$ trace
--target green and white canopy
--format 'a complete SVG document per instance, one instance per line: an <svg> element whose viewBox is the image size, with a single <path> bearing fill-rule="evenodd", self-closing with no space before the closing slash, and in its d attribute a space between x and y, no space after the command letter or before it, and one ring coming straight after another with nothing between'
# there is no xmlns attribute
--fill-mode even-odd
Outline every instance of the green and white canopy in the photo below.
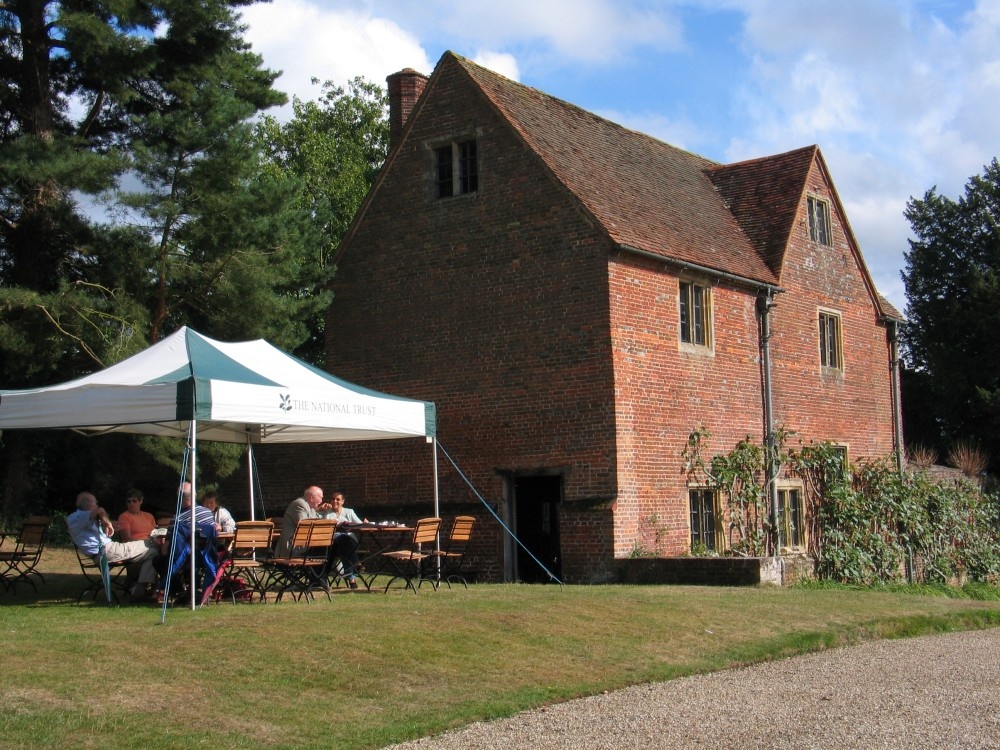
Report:
<svg viewBox="0 0 1000 750"><path fill-rule="evenodd" d="M0 429L70 428L91 433L122 432L186 438L190 425L195 424L198 440L260 444L435 437L435 404L397 397L357 386L317 369L262 340L228 343L212 340L188 328L183 328L147 349L102 371L62 384L26 390L0 390Z"/></svg>

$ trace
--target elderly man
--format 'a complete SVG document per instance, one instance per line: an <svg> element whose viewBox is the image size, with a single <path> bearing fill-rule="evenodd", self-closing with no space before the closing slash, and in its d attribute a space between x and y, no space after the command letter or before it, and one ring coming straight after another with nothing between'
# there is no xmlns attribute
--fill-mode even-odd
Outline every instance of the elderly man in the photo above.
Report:
<svg viewBox="0 0 1000 750"><path fill-rule="evenodd" d="M116 542L111 540L115 529L106 511L98 505L97 499L92 493L85 491L77 495L76 504L77 510L67 516L66 521L70 535L75 545L86 554L96 558L103 552L107 557L109 563L122 562L141 563L139 574L131 592L134 599L141 599L146 595L147 584L151 586L156 580L156 573L153 566L153 560L160 554L158 546L152 539L146 539L126 542Z"/></svg>
<svg viewBox="0 0 1000 750"><path fill-rule="evenodd" d="M201 505L194 505L193 501L191 484L185 481L182 485L182 493L181 512L174 520L172 526L178 524L190 524L193 516L196 529L201 536L213 536L212 529L218 531L219 527L211 510Z"/></svg>
<svg viewBox="0 0 1000 750"><path fill-rule="evenodd" d="M291 544L297 524L300 520L310 518L321 518L318 508L323 504L323 490L316 486L310 486L304 491L303 495L290 503L283 516L281 535L274 554L278 557L286 557L292 553Z"/></svg>

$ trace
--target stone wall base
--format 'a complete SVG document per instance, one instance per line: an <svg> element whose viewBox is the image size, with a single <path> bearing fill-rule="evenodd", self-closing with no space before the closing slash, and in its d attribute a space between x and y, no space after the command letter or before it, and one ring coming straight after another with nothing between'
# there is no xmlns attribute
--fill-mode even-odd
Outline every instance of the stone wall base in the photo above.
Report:
<svg viewBox="0 0 1000 750"><path fill-rule="evenodd" d="M663 558L629 558L615 560L616 582L630 584L672 584L750 586L763 584L786 585L814 577L812 561L802 555L772 558L685 557Z"/></svg>

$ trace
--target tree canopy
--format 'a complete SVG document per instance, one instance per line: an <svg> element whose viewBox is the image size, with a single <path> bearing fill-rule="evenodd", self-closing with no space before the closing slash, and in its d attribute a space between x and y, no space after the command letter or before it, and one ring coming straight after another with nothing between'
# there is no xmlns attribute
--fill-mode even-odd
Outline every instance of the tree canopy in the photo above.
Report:
<svg viewBox="0 0 1000 750"><path fill-rule="evenodd" d="M263 178L285 184L298 180L299 189L295 197L295 205L309 216L320 238L311 250L311 266L317 268L324 277L333 273L333 255L385 160L388 150L388 100L384 88L356 77L344 88L327 81L323 83L320 98L315 101L293 100L293 116L287 123L265 115L256 130L259 147L264 156ZM324 310L317 310L310 327L312 336L296 353L318 365L324 362Z"/></svg>
<svg viewBox="0 0 1000 750"><path fill-rule="evenodd" d="M963 196L955 201L931 189L920 199L910 199L905 214L915 235L905 256L903 278L906 286L908 323L904 335L907 364L911 369L903 409L913 415L909 422L917 427L916 433L907 430L907 442L924 442L944 452L957 441L976 443L989 454L994 468L1000 458L1000 340L994 335L1000 328L1000 165L995 158L982 173L969 179Z"/></svg>
<svg viewBox="0 0 1000 750"><path fill-rule="evenodd" d="M253 180L255 158L247 139L250 117L286 100L272 85L278 73L266 70L244 41L236 12L242 0L5 0L0 6L0 66L6 73L0 95L0 348L5 356L1 374L7 387L61 379L105 366L157 339L184 320L218 334L279 333L284 346L305 338L305 331L286 332L287 310L270 309L247 291L294 286L294 238L298 227L281 187ZM227 320L234 312L233 297L245 313L241 325Z"/></svg>
<svg viewBox="0 0 1000 750"><path fill-rule="evenodd" d="M349 95L329 85L321 104L295 102L293 121L283 124L263 113L287 100L274 86L277 77L244 41L238 11L253 0L0 0L0 387L15 388L59 382L109 366L185 324L220 340L265 338L317 364L322 364L322 319L330 298L331 255L385 157L385 96L378 87L356 80ZM32 491L37 496L54 473L50 455L37 437L0 435L0 466L4 489L0 515Z"/></svg>

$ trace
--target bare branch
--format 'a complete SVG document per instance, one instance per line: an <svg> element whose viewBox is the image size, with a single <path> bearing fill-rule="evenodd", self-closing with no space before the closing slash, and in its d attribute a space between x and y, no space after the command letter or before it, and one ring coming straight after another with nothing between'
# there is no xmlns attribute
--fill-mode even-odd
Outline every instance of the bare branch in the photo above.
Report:
<svg viewBox="0 0 1000 750"><path fill-rule="evenodd" d="M97 365L103 368L105 365L92 349L91 349L83 339L70 333L63 328L44 305L37 305L38 308L60 333L78 344L83 351L90 356Z"/></svg>

